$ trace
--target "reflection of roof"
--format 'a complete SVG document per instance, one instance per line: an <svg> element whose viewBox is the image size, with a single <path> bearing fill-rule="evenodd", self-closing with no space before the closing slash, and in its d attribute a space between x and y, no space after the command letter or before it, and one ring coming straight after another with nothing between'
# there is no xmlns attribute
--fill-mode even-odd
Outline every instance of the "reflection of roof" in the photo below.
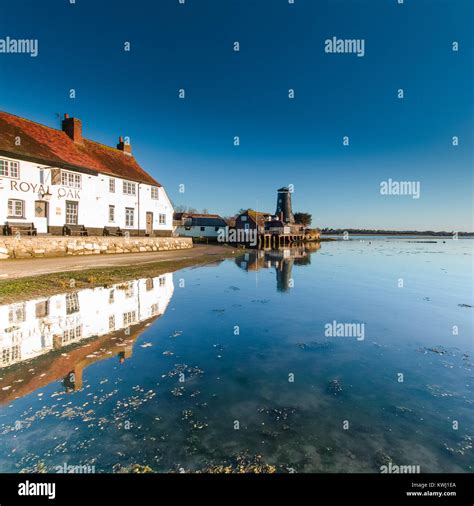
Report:
<svg viewBox="0 0 474 506"><path fill-rule="evenodd" d="M0 405L6 404L14 400L25 396L53 382L64 378L73 371L78 380L82 380L82 371L91 364L98 361L110 358L125 350L126 346L132 346L148 325L162 315L158 315L130 327L128 330L124 329L95 338L93 337L60 348L23 363L14 364L2 372L2 384L14 385L10 390L0 392Z"/></svg>
<svg viewBox="0 0 474 506"><path fill-rule="evenodd" d="M157 186L161 186L158 182L142 169L133 156L126 155L123 151L83 138L81 143L75 142L64 132L5 112L0 111L0 152L17 155L39 163L44 163L64 168L88 169L96 172L114 175L121 178ZM17 146L16 137L21 138L21 144Z"/></svg>
<svg viewBox="0 0 474 506"><path fill-rule="evenodd" d="M257 271L265 266L265 258L261 251L252 251L240 256L235 259L236 264L241 268L247 271Z"/></svg>

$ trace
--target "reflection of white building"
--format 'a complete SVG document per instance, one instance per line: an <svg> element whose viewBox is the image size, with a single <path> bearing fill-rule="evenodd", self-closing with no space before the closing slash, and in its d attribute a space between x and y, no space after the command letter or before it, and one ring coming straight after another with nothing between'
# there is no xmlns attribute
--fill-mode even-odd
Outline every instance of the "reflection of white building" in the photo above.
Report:
<svg viewBox="0 0 474 506"><path fill-rule="evenodd" d="M158 277L131 281L105 288L88 289L7 305L0 306L0 368L37 357L46 353L89 338L102 336L134 325L164 313L172 296L174 288L171 272Z"/></svg>

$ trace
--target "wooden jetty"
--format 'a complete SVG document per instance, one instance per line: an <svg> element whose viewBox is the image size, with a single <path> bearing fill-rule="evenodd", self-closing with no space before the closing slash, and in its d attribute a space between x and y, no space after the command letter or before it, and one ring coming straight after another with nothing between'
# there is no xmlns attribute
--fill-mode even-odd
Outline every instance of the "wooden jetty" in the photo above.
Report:
<svg viewBox="0 0 474 506"><path fill-rule="evenodd" d="M305 241L305 234L301 233L302 234L290 234L268 233L262 233L258 235L257 247L260 249L275 248L292 245L296 243L300 243Z"/></svg>

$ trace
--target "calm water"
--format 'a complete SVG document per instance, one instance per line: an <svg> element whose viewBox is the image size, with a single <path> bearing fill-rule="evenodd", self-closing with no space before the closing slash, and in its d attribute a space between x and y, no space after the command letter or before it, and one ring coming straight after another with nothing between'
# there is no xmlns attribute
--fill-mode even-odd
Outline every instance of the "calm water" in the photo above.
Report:
<svg viewBox="0 0 474 506"><path fill-rule="evenodd" d="M472 240L422 243L398 239L372 238L328 243L313 251L302 248L263 253L252 252L216 265L185 270L155 278L0 307L0 471L41 470L56 472L58 466L92 465L97 473L131 469L136 463L158 472L205 470L219 465L234 465L239 456L250 463L258 459L282 472L379 472L382 464L419 465L422 472L473 472L474 403L472 361L473 345ZM329 336L326 325L334 323L357 323L358 334Z"/></svg>

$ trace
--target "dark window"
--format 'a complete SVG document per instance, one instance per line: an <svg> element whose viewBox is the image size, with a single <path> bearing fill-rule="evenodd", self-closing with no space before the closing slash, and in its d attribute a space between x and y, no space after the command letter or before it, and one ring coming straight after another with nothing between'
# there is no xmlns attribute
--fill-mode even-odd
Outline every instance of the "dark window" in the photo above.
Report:
<svg viewBox="0 0 474 506"><path fill-rule="evenodd" d="M203 231L205 230L205 227L200 227L200 230Z"/></svg>
<svg viewBox="0 0 474 506"><path fill-rule="evenodd" d="M68 293L70 294L66 294L66 314L69 315L74 313L79 312L79 303L78 294L76 293Z"/></svg>
<svg viewBox="0 0 474 506"><path fill-rule="evenodd" d="M49 302L50 301L46 300L35 304L37 305L36 306L35 310L36 316L36 318L42 318L48 316L49 312Z"/></svg>

